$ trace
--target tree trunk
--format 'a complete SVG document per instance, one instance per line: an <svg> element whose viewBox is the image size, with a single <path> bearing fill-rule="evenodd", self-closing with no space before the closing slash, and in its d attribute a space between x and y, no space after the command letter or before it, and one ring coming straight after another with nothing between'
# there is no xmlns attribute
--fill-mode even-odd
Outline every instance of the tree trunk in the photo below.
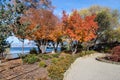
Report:
<svg viewBox="0 0 120 80"><path fill-rule="evenodd" d="M77 51L78 44L77 46L76 44L72 51L72 55L74 55Z"/></svg>
<svg viewBox="0 0 120 80"><path fill-rule="evenodd" d="M42 39L40 40L36 40L37 45L36 43L36 45L38 48L39 53L46 53L47 44L48 42L46 40Z"/></svg>
<svg viewBox="0 0 120 80"><path fill-rule="evenodd" d="M40 49L41 49L42 54L46 53L46 50L47 46L45 45L41 45Z"/></svg>
<svg viewBox="0 0 120 80"><path fill-rule="evenodd" d="M60 43L56 42L56 46L54 42L53 44L53 49L52 53L56 53L58 48L58 44Z"/></svg>
<svg viewBox="0 0 120 80"><path fill-rule="evenodd" d="M22 45L22 54L24 54L24 40L23 38Z"/></svg>
<svg viewBox="0 0 120 80"><path fill-rule="evenodd" d="M89 45L87 45L86 50L89 51L90 49L89 50Z"/></svg>
<svg viewBox="0 0 120 80"><path fill-rule="evenodd" d="M100 35L96 34L98 35L96 39L93 41L94 45L93 49L95 49L97 41L104 35L102 34L98 34Z"/></svg>
<svg viewBox="0 0 120 80"><path fill-rule="evenodd" d="M38 49L38 52L41 53L40 45L37 45Z"/></svg>
<svg viewBox="0 0 120 80"><path fill-rule="evenodd" d="M71 44L71 48L72 54L73 56L77 51L78 45L78 41L74 41L77 43L75 44L74 45L72 40Z"/></svg>
<svg viewBox="0 0 120 80"><path fill-rule="evenodd" d="M55 43L53 41L53 48L52 52L54 55L55 51Z"/></svg>
<svg viewBox="0 0 120 80"><path fill-rule="evenodd" d="M0 53L0 58L3 59L3 52Z"/></svg>

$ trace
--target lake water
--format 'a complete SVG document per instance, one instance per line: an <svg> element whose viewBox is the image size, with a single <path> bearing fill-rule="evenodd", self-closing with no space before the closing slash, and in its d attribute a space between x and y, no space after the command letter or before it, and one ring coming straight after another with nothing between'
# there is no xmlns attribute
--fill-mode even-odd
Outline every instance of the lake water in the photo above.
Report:
<svg viewBox="0 0 120 80"><path fill-rule="evenodd" d="M22 53L22 47L11 47L10 49L11 57L13 58L17 58L18 56L18 54ZM32 48L36 48L36 50L38 50L37 47L24 47L24 54L28 54ZM52 52L53 48L48 48L47 47L46 52ZM58 48L57 50L58 52L61 51L61 48Z"/></svg>

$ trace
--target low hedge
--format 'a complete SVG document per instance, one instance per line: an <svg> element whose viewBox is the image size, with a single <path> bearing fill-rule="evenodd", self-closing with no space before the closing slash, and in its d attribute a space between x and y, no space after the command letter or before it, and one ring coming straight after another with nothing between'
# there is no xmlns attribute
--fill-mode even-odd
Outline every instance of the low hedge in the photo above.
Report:
<svg viewBox="0 0 120 80"><path fill-rule="evenodd" d="M38 61L39 61L38 55L37 57L35 54L30 54L26 56L27 57L22 58L24 64L25 63L32 64Z"/></svg>

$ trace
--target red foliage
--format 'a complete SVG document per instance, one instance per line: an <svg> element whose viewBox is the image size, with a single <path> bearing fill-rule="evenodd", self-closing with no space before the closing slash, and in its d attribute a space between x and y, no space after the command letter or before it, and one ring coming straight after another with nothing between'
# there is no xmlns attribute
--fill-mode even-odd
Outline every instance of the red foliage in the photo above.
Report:
<svg viewBox="0 0 120 80"><path fill-rule="evenodd" d="M119 62L120 60L120 46L117 46L112 49L112 53L111 60L114 61Z"/></svg>
<svg viewBox="0 0 120 80"><path fill-rule="evenodd" d="M69 17L65 12L64 10L63 13L62 21L64 29L63 27L64 31L64 33L69 36L72 40L78 40L80 42L84 42L89 41L94 38L96 37L95 33L98 28L97 24L98 23L94 21L94 20L96 16L97 15L86 16L83 20L83 17L82 19L80 15L77 11L73 11L73 15L72 13Z"/></svg>

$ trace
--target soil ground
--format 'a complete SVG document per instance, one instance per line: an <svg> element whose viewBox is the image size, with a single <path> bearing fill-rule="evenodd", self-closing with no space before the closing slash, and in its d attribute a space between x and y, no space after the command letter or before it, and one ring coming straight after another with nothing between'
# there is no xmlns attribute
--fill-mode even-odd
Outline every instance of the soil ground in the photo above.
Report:
<svg viewBox="0 0 120 80"><path fill-rule="evenodd" d="M41 78L48 78L47 75L48 75L47 70L46 68L41 68L38 66L38 62L34 64L24 64L23 66L21 59L17 59L15 60L7 61L7 62L0 64L0 80L37 80Z"/></svg>

